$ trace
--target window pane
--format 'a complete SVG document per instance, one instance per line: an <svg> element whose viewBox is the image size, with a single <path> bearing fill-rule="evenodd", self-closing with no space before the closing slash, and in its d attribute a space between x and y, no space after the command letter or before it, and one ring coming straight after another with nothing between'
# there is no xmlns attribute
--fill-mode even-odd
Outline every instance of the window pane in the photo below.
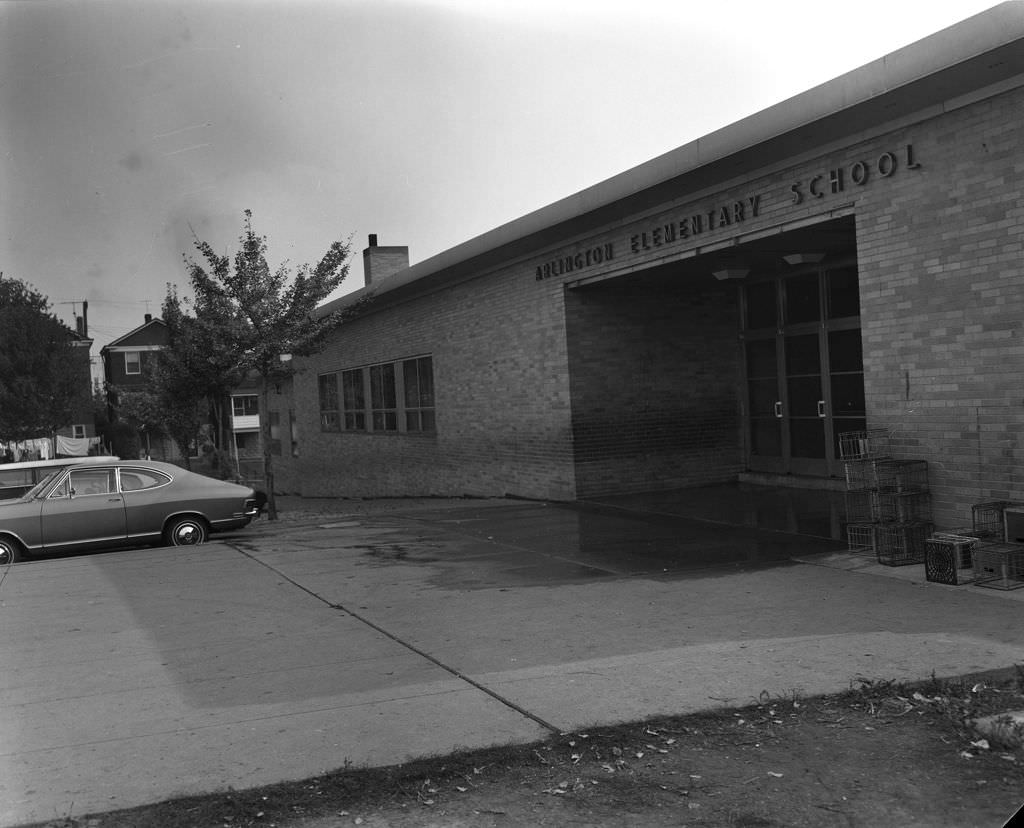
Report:
<svg viewBox="0 0 1024 828"><path fill-rule="evenodd" d="M432 368L432 358L426 357L417 361L418 365L420 391L419 405L422 407L434 407L434 386Z"/></svg>
<svg viewBox="0 0 1024 828"><path fill-rule="evenodd" d="M833 331L829 333L829 355L830 371L835 372L862 372L863 366L861 332L858 328L853 330Z"/></svg>
<svg viewBox="0 0 1024 828"><path fill-rule="evenodd" d="M132 491L151 488L162 485L169 482L169 478L151 470L136 468L122 469L120 473L121 491Z"/></svg>
<svg viewBox="0 0 1024 828"><path fill-rule="evenodd" d="M333 373L319 376L319 401L321 425L322 430L329 431L336 431L340 429L338 394L338 375Z"/></svg>
<svg viewBox="0 0 1024 828"><path fill-rule="evenodd" d="M406 412L405 423L407 431L434 431L433 407L434 403L434 389L431 356L403 361L403 381L404 403Z"/></svg>
<svg viewBox="0 0 1024 828"><path fill-rule="evenodd" d="M820 377L816 376L789 378L787 383L789 410L790 415L796 417L816 417L818 413L818 404L822 397L821 391L822 387Z"/></svg>
<svg viewBox="0 0 1024 828"><path fill-rule="evenodd" d="M863 375L859 373L831 375L832 410L835 416L863 416L866 411Z"/></svg>
<svg viewBox="0 0 1024 828"><path fill-rule="evenodd" d="M72 472L70 476L72 488L76 496L88 495L107 494L115 491L114 482L114 469L102 470L82 470Z"/></svg>
<svg viewBox="0 0 1024 828"><path fill-rule="evenodd" d="M818 333L786 337L785 352L787 375L816 375L821 373L819 342Z"/></svg>
<svg viewBox="0 0 1024 828"><path fill-rule="evenodd" d="M377 409L396 408L395 367L394 363L370 367L371 381L371 392L372 408Z"/></svg>
<svg viewBox="0 0 1024 828"><path fill-rule="evenodd" d="M814 272L790 278L785 281L785 294L786 320L787 324L818 321L820 317L820 301L818 273Z"/></svg>
<svg viewBox="0 0 1024 828"><path fill-rule="evenodd" d="M754 283L746 287L746 329L777 327L776 287L775 282Z"/></svg>
<svg viewBox="0 0 1024 828"><path fill-rule="evenodd" d="M343 391L344 407L347 411L352 410L360 410L365 409L365 395L362 376L362 369L356 369L342 372L343 384Z"/></svg>

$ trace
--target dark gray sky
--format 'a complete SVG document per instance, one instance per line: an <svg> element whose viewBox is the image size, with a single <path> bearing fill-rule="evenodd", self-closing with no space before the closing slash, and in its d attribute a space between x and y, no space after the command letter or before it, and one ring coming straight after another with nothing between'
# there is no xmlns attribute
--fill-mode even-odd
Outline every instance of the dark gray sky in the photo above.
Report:
<svg viewBox="0 0 1024 828"><path fill-rule="evenodd" d="M362 286L361 251L370 232L384 244L408 245L414 263L852 69L993 5L992 1L838 3L795 1L561 0L277 0L269 2L234 0L9 0L0 4L0 271L33 284L68 322L87 299L95 351L158 312L169 282L188 289L181 256L192 251L190 227L220 251L234 251L246 208L253 210L256 231L268 236L270 263L316 261L335 239L353 238L355 258L343 293Z"/></svg>

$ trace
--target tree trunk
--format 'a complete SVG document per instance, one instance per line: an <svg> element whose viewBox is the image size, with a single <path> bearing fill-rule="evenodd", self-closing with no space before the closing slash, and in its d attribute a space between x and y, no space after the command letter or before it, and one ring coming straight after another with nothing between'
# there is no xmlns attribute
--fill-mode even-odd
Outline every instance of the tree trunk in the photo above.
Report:
<svg viewBox="0 0 1024 828"><path fill-rule="evenodd" d="M272 463L271 440L271 428L269 406L269 379L265 373L261 378L260 406L259 410L261 438L261 444L263 455L264 484L266 489L268 517L269 520L277 520L276 500L274 490L274 477Z"/></svg>

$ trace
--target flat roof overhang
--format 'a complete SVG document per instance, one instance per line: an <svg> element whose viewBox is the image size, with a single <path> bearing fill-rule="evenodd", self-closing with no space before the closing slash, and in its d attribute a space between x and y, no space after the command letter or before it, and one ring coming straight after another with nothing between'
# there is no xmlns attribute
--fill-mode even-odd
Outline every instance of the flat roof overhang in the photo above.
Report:
<svg viewBox="0 0 1024 828"><path fill-rule="evenodd" d="M926 118L960 106L982 91L1024 85L1024 0L1014 0L999 5L843 75L488 232L412 266L381 281L323 305L318 311L323 315L353 303L368 294L396 300L470 278L498 266L592 232L728 180L755 174L770 166L853 135L900 121L916 113Z"/></svg>

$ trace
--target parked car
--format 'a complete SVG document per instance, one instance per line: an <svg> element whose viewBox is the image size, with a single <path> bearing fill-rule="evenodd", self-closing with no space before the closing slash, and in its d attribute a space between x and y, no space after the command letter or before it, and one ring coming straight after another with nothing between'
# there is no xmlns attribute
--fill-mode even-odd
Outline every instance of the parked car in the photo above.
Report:
<svg viewBox="0 0 1024 828"><path fill-rule="evenodd" d="M107 461L57 468L21 498L0 503L0 565L18 561L30 555L45 552L75 551L162 542L175 547L205 543L211 533L244 527L259 513L255 492L251 488L210 478L166 463L136 460Z"/></svg>
<svg viewBox="0 0 1024 828"><path fill-rule="evenodd" d="M6 463L0 464L0 501L20 498L54 470L72 465L109 462L120 459L118 457L104 456L89 456L85 457L61 458L42 460Z"/></svg>

